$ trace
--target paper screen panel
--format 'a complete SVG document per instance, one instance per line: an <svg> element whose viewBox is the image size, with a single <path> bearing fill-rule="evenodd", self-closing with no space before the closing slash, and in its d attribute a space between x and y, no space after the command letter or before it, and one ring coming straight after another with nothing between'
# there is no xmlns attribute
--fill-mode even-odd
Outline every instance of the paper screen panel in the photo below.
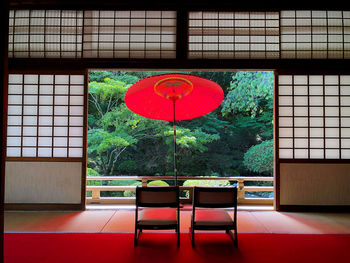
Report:
<svg viewBox="0 0 350 263"><path fill-rule="evenodd" d="M278 12L190 12L189 17L189 58L199 58L204 59L238 58L246 59L253 58L279 58L279 16Z"/></svg>
<svg viewBox="0 0 350 263"><path fill-rule="evenodd" d="M349 58L350 52L349 38L350 18L350 11L305 10L286 10L280 12L280 23L281 59L345 59Z"/></svg>
<svg viewBox="0 0 350 263"><path fill-rule="evenodd" d="M9 81L8 109L7 148L7 157L82 157L84 117L84 75L52 75L30 74L9 74ZM70 151L69 148L76 149Z"/></svg>
<svg viewBox="0 0 350 263"><path fill-rule="evenodd" d="M83 56L91 58L175 58L176 46L176 12L172 11L101 11L93 10L84 12L84 33Z"/></svg>
<svg viewBox="0 0 350 263"><path fill-rule="evenodd" d="M278 99L279 127L279 157L286 159L349 159L350 119L350 94L348 90L350 89L350 76L344 75L280 75L278 87L279 95Z"/></svg>
<svg viewBox="0 0 350 263"><path fill-rule="evenodd" d="M9 57L52 58L80 58L81 54L83 23L83 11L65 10L11 10L9 16Z"/></svg>

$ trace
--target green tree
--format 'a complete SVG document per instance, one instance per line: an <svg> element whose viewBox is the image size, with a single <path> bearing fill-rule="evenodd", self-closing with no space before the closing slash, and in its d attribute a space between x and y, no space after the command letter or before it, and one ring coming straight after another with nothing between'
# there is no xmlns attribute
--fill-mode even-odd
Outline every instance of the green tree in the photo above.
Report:
<svg viewBox="0 0 350 263"><path fill-rule="evenodd" d="M272 174L273 166L273 140L268 140L253 146L245 153L244 158L244 164L247 168L248 169L254 172L261 173L267 173L270 175Z"/></svg>
<svg viewBox="0 0 350 263"><path fill-rule="evenodd" d="M273 73L260 71L256 72L246 71L241 71L243 72L238 72L233 76L231 84L228 88L228 93L225 99L222 104L222 111L223 115L233 114L240 113L244 115L250 116L253 118L263 113L264 111L273 109Z"/></svg>
<svg viewBox="0 0 350 263"><path fill-rule="evenodd" d="M273 133L273 72L246 72L237 72L232 78L227 95L222 104L222 114L224 119L230 122L230 126L228 132L228 137L235 146L233 150L239 160L238 171L247 175L249 173L260 173L260 170L252 169L247 169L247 166L243 164L245 153L253 146L259 144L263 141L272 139ZM269 165L273 165L272 159Z"/></svg>
<svg viewBox="0 0 350 263"><path fill-rule="evenodd" d="M108 78L105 78L103 82L98 82L94 81L89 83L89 124L98 124L96 121L104 117L105 114L111 111L114 107L119 105L123 101L124 95L127 90L129 86L125 83L121 81Z"/></svg>
<svg viewBox="0 0 350 263"><path fill-rule="evenodd" d="M149 119L133 113L126 106L124 102L125 93L130 85L116 79L105 78L104 82L100 82L92 81L89 85L89 100L92 107L89 107L89 120L88 143L89 164L94 168L102 175L113 175L120 165L121 170L128 172L126 168L133 167L133 172L138 172L134 167L139 167L142 162L141 158L146 161L149 167L153 160L159 160L159 152L155 151L160 146L167 149L166 151L172 151L173 130L170 122ZM203 152L207 150L206 144L219 139L219 135L203 131L199 128L187 128L179 126L177 132L177 144L180 150L191 150L191 152ZM139 159L132 164L127 161L134 158L134 152L142 153ZM167 154L167 158L165 158L165 163L171 163L171 154ZM154 174L151 166L149 170ZM124 79L128 77L123 75Z"/></svg>
<svg viewBox="0 0 350 263"><path fill-rule="evenodd" d="M89 157L94 160L94 164L98 166L98 170L101 175L112 175L120 156L129 146L136 145L140 139L146 138L158 137L161 131L165 129L165 123L158 121L148 119L133 113L127 108L124 102L125 93L129 85L117 80L106 78L104 82L93 82L89 84L89 97L94 106L90 111L93 118L89 126L88 137L88 149Z"/></svg>
<svg viewBox="0 0 350 263"><path fill-rule="evenodd" d="M177 122L177 155L179 175L231 176L244 175L254 176L259 174L259 171L249 169L243 163L246 152L253 146L272 139L273 79L273 72L216 72L205 71L201 72L182 72L193 74L213 80L223 88L225 94L225 98L221 106L209 114L192 120ZM139 174L146 175L172 175L173 161L173 130L171 122L151 120L132 113L126 106L124 102L124 96L128 87L140 79L154 75L168 73L168 71L91 71L89 75L89 114L88 167L92 168L102 175L122 174L133 175Z"/></svg>

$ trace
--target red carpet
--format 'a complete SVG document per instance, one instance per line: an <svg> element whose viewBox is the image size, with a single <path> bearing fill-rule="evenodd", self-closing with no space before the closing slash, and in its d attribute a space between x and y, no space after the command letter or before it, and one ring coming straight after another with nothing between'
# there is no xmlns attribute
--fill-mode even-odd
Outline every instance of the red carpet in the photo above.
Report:
<svg viewBox="0 0 350 263"><path fill-rule="evenodd" d="M200 233L196 235L196 250L192 249L189 234L181 234L181 246L177 249L175 234L167 233L145 233L139 238L139 247L133 248L133 234L125 233L121 234L103 233L62 233L9 233L5 234L5 263L39 263L43 262L54 263L86 263L90 262L99 263L127 263L131 262L150 263L162 262L169 263L175 262L188 263L200 263L204 262L219 263L231 262L244 263L252 262L263 263L298 263L307 262L311 263L334 262L342 262L349 258L350 240L350 235L268 234L239 234L239 249L234 247L229 236L225 234L208 233Z"/></svg>

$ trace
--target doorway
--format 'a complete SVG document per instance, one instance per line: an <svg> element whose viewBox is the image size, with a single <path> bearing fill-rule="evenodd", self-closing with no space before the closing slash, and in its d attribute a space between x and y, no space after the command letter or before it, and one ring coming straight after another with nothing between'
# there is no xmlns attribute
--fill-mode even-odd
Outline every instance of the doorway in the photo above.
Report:
<svg viewBox="0 0 350 263"><path fill-rule="evenodd" d="M131 203L135 194L134 188L138 185L150 185L157 186L174 185L172 163L172 142L173 130L171 122L147 119L131 112L124 103L125 92L132 84L145 77L166 73L183 73L195 75L209 79L217 83L223 88L225 97L221 105L215 111L196 119L177 122L178 176L183 179L178 182L185 189L182 193L183 200L191 200L191 192L187 189L195 185L212 186L220 186L237 185L240 190L240 204L272 204L274 196L273 191L273 161L274 157L273 142L273 85L274 75L272 71L137 71L116 71L91 70L89 74L89 101L87 183L87 203L112 204Z"/></svg>

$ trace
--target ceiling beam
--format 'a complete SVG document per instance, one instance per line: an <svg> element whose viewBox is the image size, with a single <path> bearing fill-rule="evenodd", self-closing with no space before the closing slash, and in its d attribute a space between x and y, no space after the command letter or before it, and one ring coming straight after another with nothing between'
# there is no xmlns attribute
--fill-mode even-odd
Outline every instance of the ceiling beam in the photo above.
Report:
<svg viewBox="0 0 350 263"><path fill-rule="evenodd" d="M214 1L192 0L188 0L180 5L177 1L151 0L147 1L141 0L116 0L114 1L108 0L37 0L10 0L10 8L27 9L101 9L125 9L132 10L141 9L143 10L158 9L189 10L218 10L227 11L231 10L244 11L274 11L294 9L303 10L310 10L314 9L321 10L348 10L343 1L323 1L317 2L317 7L313 1L260 1L252 3L251 1L236 1L218 0Z"/></svg>
<svg viewBox="0 0 350 263"><path fill-rule="evenodd" d="M162 70L166 69L175 70L191 69L206 70L277 70L280 72L300 72L300 74L323 73L350 74L349 60L330 60L292 59L204 59L206 60L198 59L62 59L58 59L14 58L9 60L9 70L14 71L44 71L48 69L52 71L59 70L68 70L72 71L90 69L120 69L143 70Z"/></svg>

